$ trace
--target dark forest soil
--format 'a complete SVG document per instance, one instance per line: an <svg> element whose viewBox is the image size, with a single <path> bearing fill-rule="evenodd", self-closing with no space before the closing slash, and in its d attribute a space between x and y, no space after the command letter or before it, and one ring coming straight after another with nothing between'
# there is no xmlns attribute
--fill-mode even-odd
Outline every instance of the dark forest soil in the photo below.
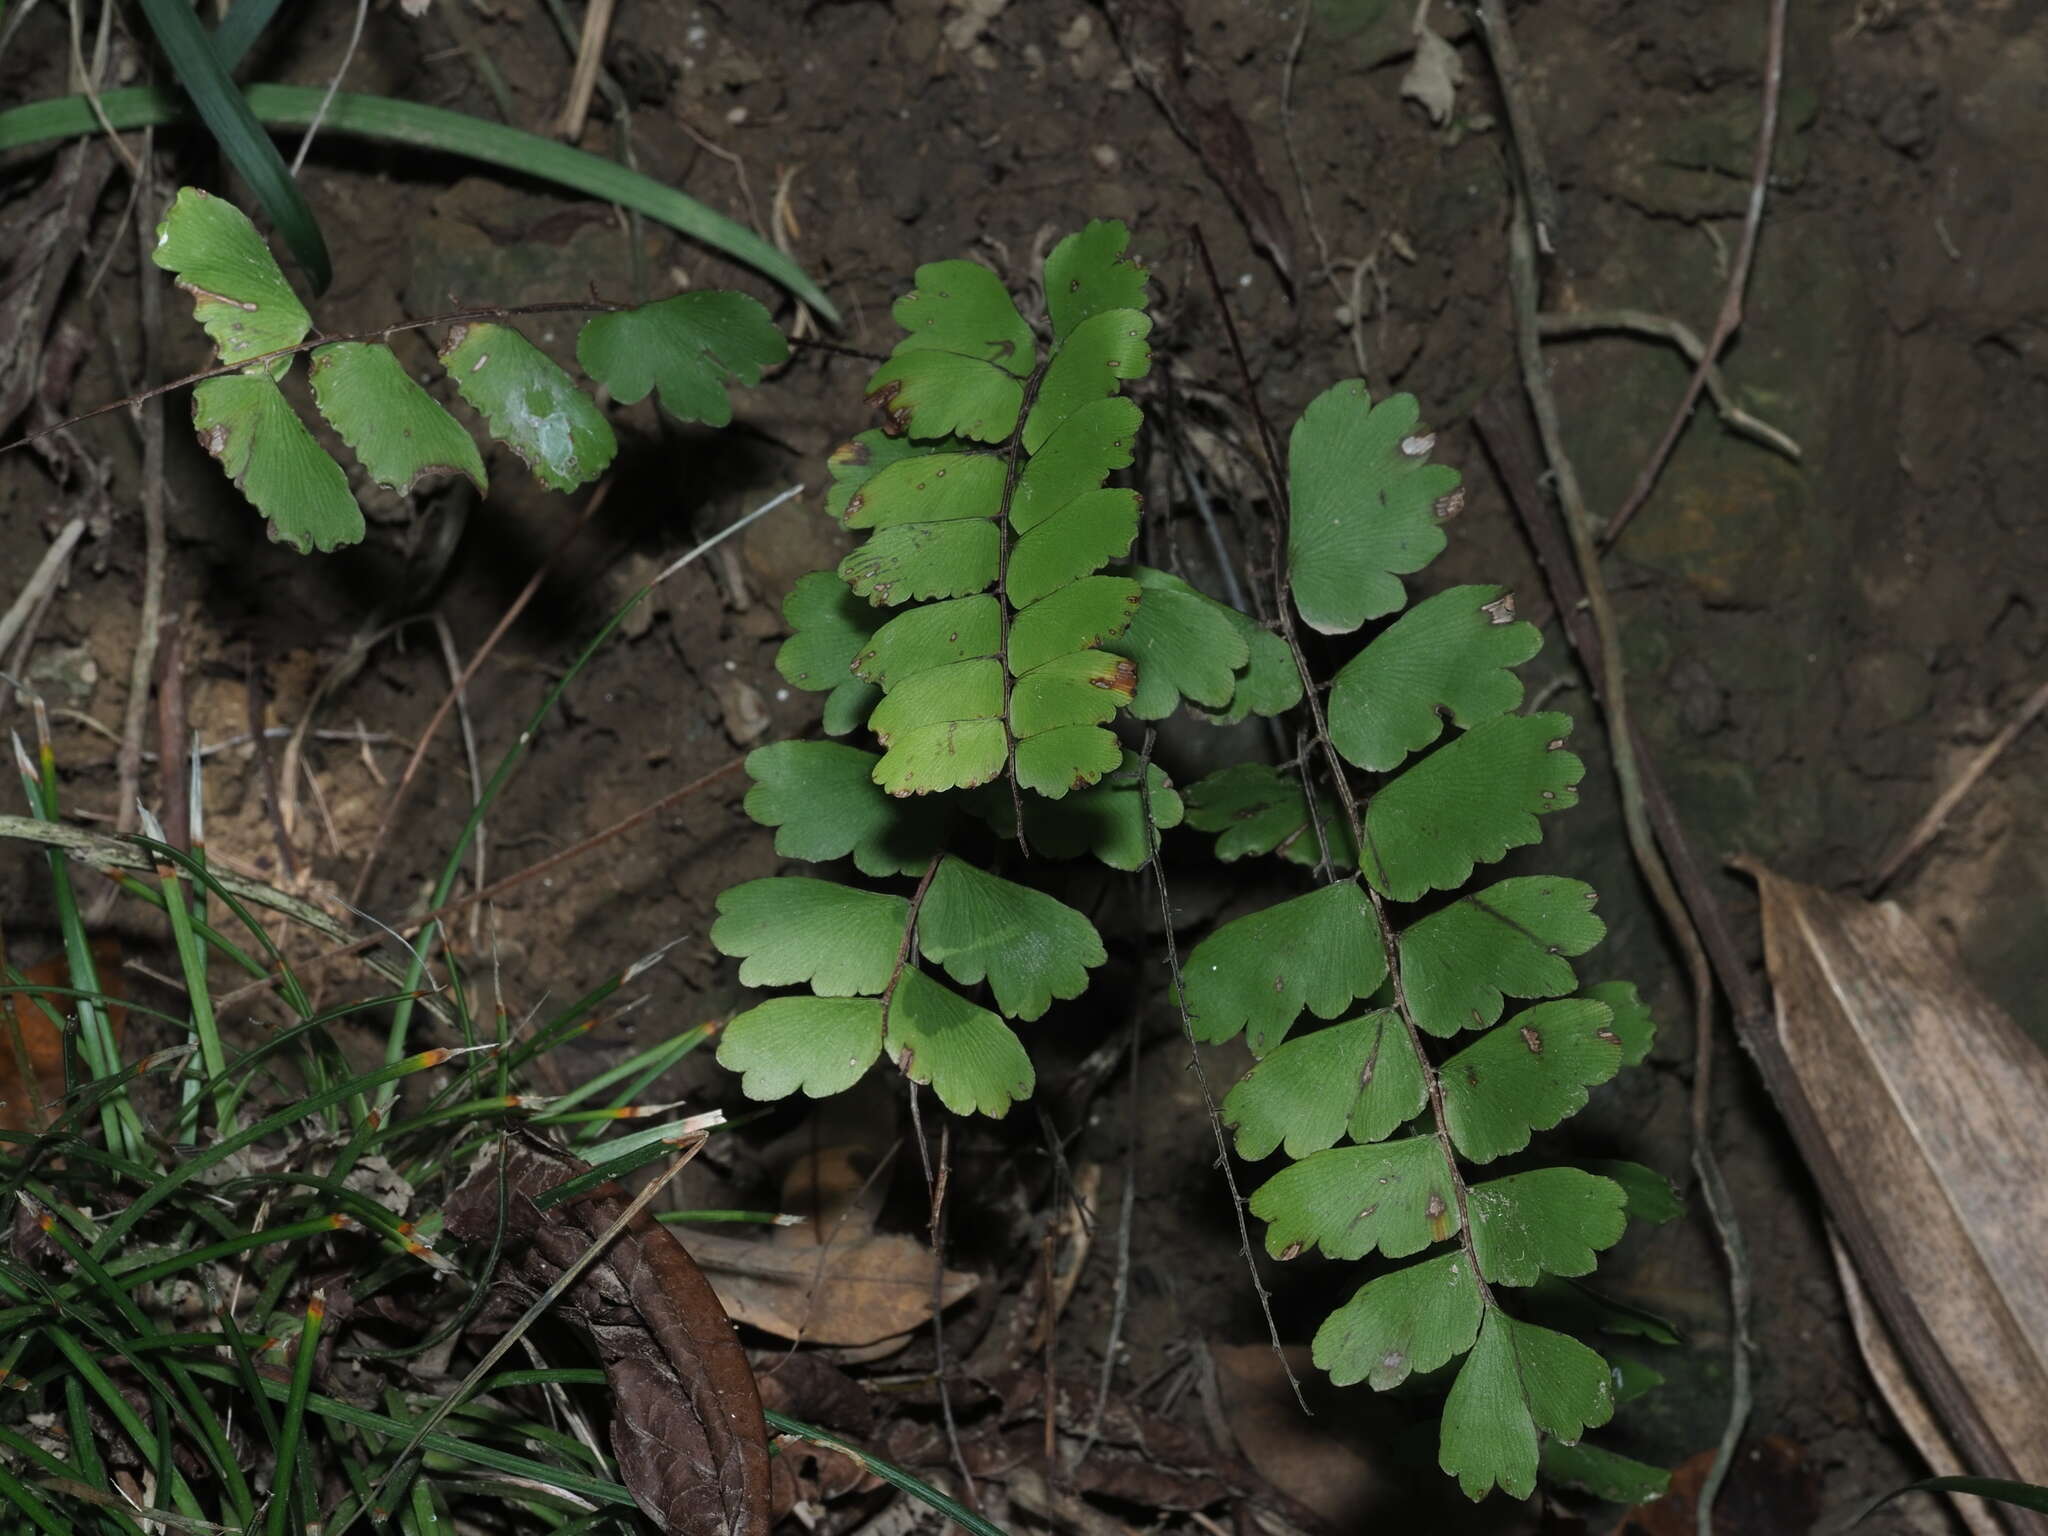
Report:
<svg viewBox="0 0 2048 1536"><path fill-rule="evenodd" d="M1745 327L1724 362L1744 404L1803 445L1795 465L1700 414L1609 564L1642 724L1697 845L1837 888L1862 879L2040 677L2048 584L2048 307L2037 255L2048 243L2048 12L2023 0L1845 0L1792 7L1783 127ZM1180 387L1245 418L1185 230L1198 222L1224 275L1265 409L1284 422L1328 382L1357 373L1418 395L1472 494L1432 581L1508 580L1548 636L1531 686L1560 682L1590 766L1582 812L1551 831L1557 861L1604 891L1605 972L1641 978L1665 1028L1652 1068L1607 1091L1573 1134L1683 1176L1691 1047L1684 990L1628 862L1600 740L1540 579L1468 418L1512 374L1502 105L1463 12L1436 7L1469 76L1442 127L1405 99L1407 0L1321 0L1293 78L1291 170L1281 84L1300 12L1241 0L1186 0L1197 92L1235 108L1287 221L1284 275L1125 66L1103 12L1072 0L995 0L978 30L943 0L760 5L625 0L608 62L635 95L631 140L639 168L763 228L785 175L792 251L842 306L850 345L886 347L890 304L918 262L970 254L1023 289L1050 239L1095 215L1127 219L1157 279L1158 345ZM797 574L837 559L842 535L817 512L825 452L864 425L860 363L812 350L741 401L731 434L673 430L646 406L616 412L624 448L608 499L468 695L487 768L614 602L692 542L794 482L807 495L680 576L569 692L489 826L487 876L525 866L816 716L774 673L781 597ZM1059 1370L1092 1382L1109 1324L1122 1170L1138 1170L1123 1384L1197 1380L1207 1346L1220 1387L1182 1391L1176 1412L1200 1432L1219 1416L1262 1466L1292 1439L1313 1451L1291 1488L1349 1524L1398 1512L1485 1529L1535 1528L1538 1512L1445 1497L1402 1407L1321 1393L1315 1420L1286 1421L1199 1104L1145 933L1126 933L1117 990L1043 1028L1051 1059L1076 1063L1137 1019L1144 1036L1135 1163L1120 1078L1087 1105L1051 1103L1075 1164L1103 1167L1102 1232L1059 1334ZM1546 0L1514 10L1533 115L1563 195L1547 307L1645 309L1710 331L1746 196L1767 10L1762 0ZM365 496L372 532L360 549L307 561L268 544L171 405L168 610L179 616L193 723L208 741L243 731L251 676L286 726L354 643L432 609L468 656L574 515L497 455L490 498ZM301 181L332 242L337 281L317 313L335 331L484 299L508 302L713 284L778 295L706 250L534 185L327 135ZM1730 1530L1789 1530L1921 1474L1849 1335L1816 1198L1745 1062L1725 1047L1715 1130L1755 1263L1757 1407L1728 1502ZM681 937L640 984L663 1019L724 1017L740 994L704 937L719 890L777 867L731 776L630 837L511 895L462 942L499 958L515 1013ZM143 577L135 435L115 416L71 434L92 492L27 452L0 457L0 607L76 509L95 520L26 662L54 704L71 808L114 816L113 746L80 718L119 727ZM2048 745L2024 735L1893 891L2037 1035L2048 836L2034 808ZM1614 1291L1679 1323L1683 1346L1644 1352L1671 1384L1625 1411L1613 1445L1668 1465L1712 1447L1724 1413L1727 1327L1719 1250L1700 1217L1631 1239L1604 1275ZM1556 342L1549 354L1568 439L1595 510L1618 506L1685 386L1686 364L1666 347L1615 335ZM295 879L345 895L405 753L327 741L289 795ZM76 282L58 318L93 338L68 408L121 395L139 367L142 283L114 178L87 254L112 253L97 293ZM1018 1190L1043 1190L1044 1140L1023 1114L996 1141L970 1139L955 1192L958 1262L1013 1284ZM448 687L439 640L421 623L378 642L321 705L319 725L415 739ZM493 113L439 3L419 22L374 6L347 87ZM459 735L445 730L396 823L366 901L389 920L416 909L471 795ZM541 7L505 0L464 11L527 128L548 132L568 84L570 54ZM218 757L209 777L211 851L273 878L285 872L247 748ZM323 83L342 54L352 6L286 7L249 78ZM679 1198L772 1200L777 1161L804 1112L782 1109ZM63 23L44 6L0 67L0 101L58 92ZM0 905L11 950L31 959L52 933L34 858L0 854ZM1305 1260L1272 1277L1281 1335L1303 1343L1344 1279ZM162 377L203 365L202 336L167 294L154 364ZM1190 935L1244 890L1191 868L1178 895ZM180 178L228 191L206 146L180 135ZM32 197L51 159L23 154L3 170L5 196ZM704 1062L684 1090L739 1110L736 1087ZM1740 931L1754 934L1754 892L1730 875L1719 888ZM1936 1509L1896 1507L1870 1528L1945 1529ZM1200 731L1168 732L1168 766L1198 771ZM914 1226L924 1192L907 1157L898 1202ZM613 153L616 125L600 113L584 145Z"/></svg>

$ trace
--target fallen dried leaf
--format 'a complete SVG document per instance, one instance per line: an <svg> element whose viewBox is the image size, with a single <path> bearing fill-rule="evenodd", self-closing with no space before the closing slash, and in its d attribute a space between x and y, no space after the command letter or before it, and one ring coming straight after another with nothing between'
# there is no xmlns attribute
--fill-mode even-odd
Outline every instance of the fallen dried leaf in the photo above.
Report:
<svg viewBox="0 0 2048 1536"><path fill-rule="evenodd" d="M611 1439L623 1482L658 1529L681 1536L765 1536L770 1527L771 1476L766 1427L753 1372L716 1294L678 1239L643 1211L564 1294L554 1310L588 1335L605 1369L613 1400ZM586 1165L536 1136L522 1133L505 1141L506 1254L478 1332L502 1328L577 1259L623 1212L627 1197L613 1182L544 1212L535 1201L542 1192L587 1170ZM488 1242L497 1227L500 1172L496 1157L487 1157L449 1202L445 1215L448 1232L468 1243Z"/></svg>
<svg viewBox="0 0 2048 1536"><path fill-rule="evenodd" d="M1973 1466L1974 1472L2048 1483L2048 1267L2048 1149L2039 1132L2048 1121L2048 1058L1895 903L1865 903L1781 879L1759 865L1745 864L1760 886L1767 963L1775 996L1779 1038L1828 1143L1844 1167L1857 1169L1869 1221L1896 1270L1910 1316L1884 1319L1900 1338L1902 1324L1930 1337L1959 1397L1941 1404L1934 1381L1923 1381L1947 1421L1974 1418L2015 1472Z"/></svg>

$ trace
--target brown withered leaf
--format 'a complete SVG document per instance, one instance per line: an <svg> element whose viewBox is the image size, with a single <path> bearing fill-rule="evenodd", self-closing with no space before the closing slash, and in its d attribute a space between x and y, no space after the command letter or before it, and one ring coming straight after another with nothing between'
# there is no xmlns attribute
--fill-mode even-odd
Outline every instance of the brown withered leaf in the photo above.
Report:
<svg viewBox="0 0 2048 1536"><path fill-rule="evenodd" d="M586 1332L605 1369L613 1401L611 1437L623 1480L653 1524L673 1536L765 1536L770 1527L771 1478L766 1426L753 1373L714 1291L680 1241L643 1210L560 1298L554 1312ZM623 1212L628 1198L614 1182L543 1212L535 1201L540 1192L586 1171L588 1166L535 1135L520 1133L505 1141L505 1260L493 1283L494 1295L521 1309L563 1273ZM448 1203L448 1232L468 1243L488 1242L497 1228L501 1172L496 1157L487 1157Z"/></svg>
<svg viewBox="0 0 2048 1536"><path fill-rule="evenodd" d="M818 1345L865 1346L906 1334L929 1320L933 1309L933 1259L926 1245L905 1235L868 1232L802 1247L693 1233L691 1249L731 1317L784 1339ZM969 1296L979 1283L975 1275L947 1270L939 1291L942 1308Z"/></svg>
<svg viewBox="0 0 2048 1536"><path fill-rule="evenodd" d="M2048 1482L2048 1224L2048 1152L2039 1130L2048 1120L2048 1057L1896 903L1867 903L1779 878L1758 864L1742 864L1760 883L1766 956L1782 1045L1834 1156L1855 1174L1869 1221L1899 1277L1898 1293L1870 1292L1898 1345L1917 1335L1933 1347L1911 1361L1951 1431L1973 1419L2013 1470L1995 1474ZM1947 1379L1927 1373L1925 1360L1938 1361Z"/></svg>
<svg viewBox="0 0 2048 1536"><path fill-rule="evenodd" d="M1253 245L1271 261L1291 298L1296 292L1293 232L1273 178L1265 173L1242 117L1225 97L1195 93L1188 81L1190 37L1177 0L1103 0L1131 72L1158 104L1174 130L1194 149L1244 225Z"/></svg>

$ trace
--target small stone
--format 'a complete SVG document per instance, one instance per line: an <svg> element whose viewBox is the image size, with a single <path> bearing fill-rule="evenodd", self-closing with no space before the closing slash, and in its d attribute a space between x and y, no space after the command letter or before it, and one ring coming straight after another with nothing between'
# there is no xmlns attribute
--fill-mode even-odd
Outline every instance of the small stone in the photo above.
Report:
<svg viewBox="0 0 2048 1536"><path fill-rule="evenodd" d="M768 708L759 691L750 684L737 678L727 678L718 689L725 730L736 747L748 747L765 735L772 723Z"/></svg>
<svg viewBox="0 0 2048 1536"><path fill-rule="evenodd" d="M51 646L40 649L28 669L27 681L50 701L82 709L89 703L99 679L99 667L89 651L83 646Z"/></svg>

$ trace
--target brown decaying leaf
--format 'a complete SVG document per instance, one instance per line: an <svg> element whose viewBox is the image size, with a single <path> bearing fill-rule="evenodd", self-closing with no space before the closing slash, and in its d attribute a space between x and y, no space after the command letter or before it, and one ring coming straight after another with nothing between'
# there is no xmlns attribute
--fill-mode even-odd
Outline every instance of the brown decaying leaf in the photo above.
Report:
<svg viewBox="0 0 2048 1536"><path fill-rule="evenodd" d="M933 1259L927 1246L905 1235L868 1233L800 1247L693 1232L691 1249L731 1317L783 1339L817 1345L868 1346L909 1333L932 1317ZM974 1275L948 1270L943 1279L940 1302L947 1307L969 1295L979 1283Z"/></svg>
<svg viewBox="0 0 2048 1536"><path fill-rule="evenodd" d="M1291 297L1295 291L1295 263L1291 225L1271 177L1265 173L1241 116L1225 97L1195 94L1187 80L1190 46L1188 30L1176 0L1105 0L1105 7L1134 76L1156 100L1174 130L1193 147L1243 223L1253 244L1271 261Z"/></svg>
<svg viewBox="0 0 2048 1536"><path fill-rule="evenodd" d="M771 1476L766 1427L753 1373L715 1293L680 1241L644 1211L562 1296L555 1312L587 1333L605 1369L613 1400L611 1436L622 1479L657 1528L677 1536L765 1536L770 1527ZM509 1307L490 1309L480 1327L501 1326L560 1275L622 1213L627 1197L613 1182L544 1213L534 1201L542 1191L586 1171L586 1165L536 1136L521 1133L505 1141L506 1254L493 1290ZM500 1173L496 1158L487 1158L449 1202L445 1215L449 1232L467 1243L488 1243L497 1226Z"/></svg>
<svg viewBox="0 0 2048 1536"><path fill-rule="evenodd" d="M1783 1048L1838 1159L1862 1178L1869 1218L1912 1306L1976 1414L2023 1480L2048 1483L2048 1218L2048 1056L1973 984L1901 907L1828 894L1745 864L1761 886L1766 954Z"/></svg>
<svg viewBox="0 0 2048 1536"><path fill-rule="evenodd" d="M1736 1459L1714 1511L1713 1529L1720 1536L1808 1536L1824 1509L1820 1479L1797 1445L1781 1436L1767 1435ZM1698 1495L1716 1456L1712 1449L1696 1453L1673 1470L1669 1492L1659 1500L1629 1509L1610 1536L1696 1536Z"/></svg>
<svg viewBox="0 0 2048 1536"><path fill-rule="evenodd" d="M69 999L36 996L0 988L0 1130L40 1130L55 1119L65 1092L64 1039L44 1007L64 1017L72 1010ZM120 974L121 950L112 935L98 935L90 943L101 990L112 997L126 997ZM32 986L70 986L69 963L61 956L23 971L24 980ZM125 1009L112 1006L108 1011L110 1025L118 1044L125 1019Z"/></svg>

